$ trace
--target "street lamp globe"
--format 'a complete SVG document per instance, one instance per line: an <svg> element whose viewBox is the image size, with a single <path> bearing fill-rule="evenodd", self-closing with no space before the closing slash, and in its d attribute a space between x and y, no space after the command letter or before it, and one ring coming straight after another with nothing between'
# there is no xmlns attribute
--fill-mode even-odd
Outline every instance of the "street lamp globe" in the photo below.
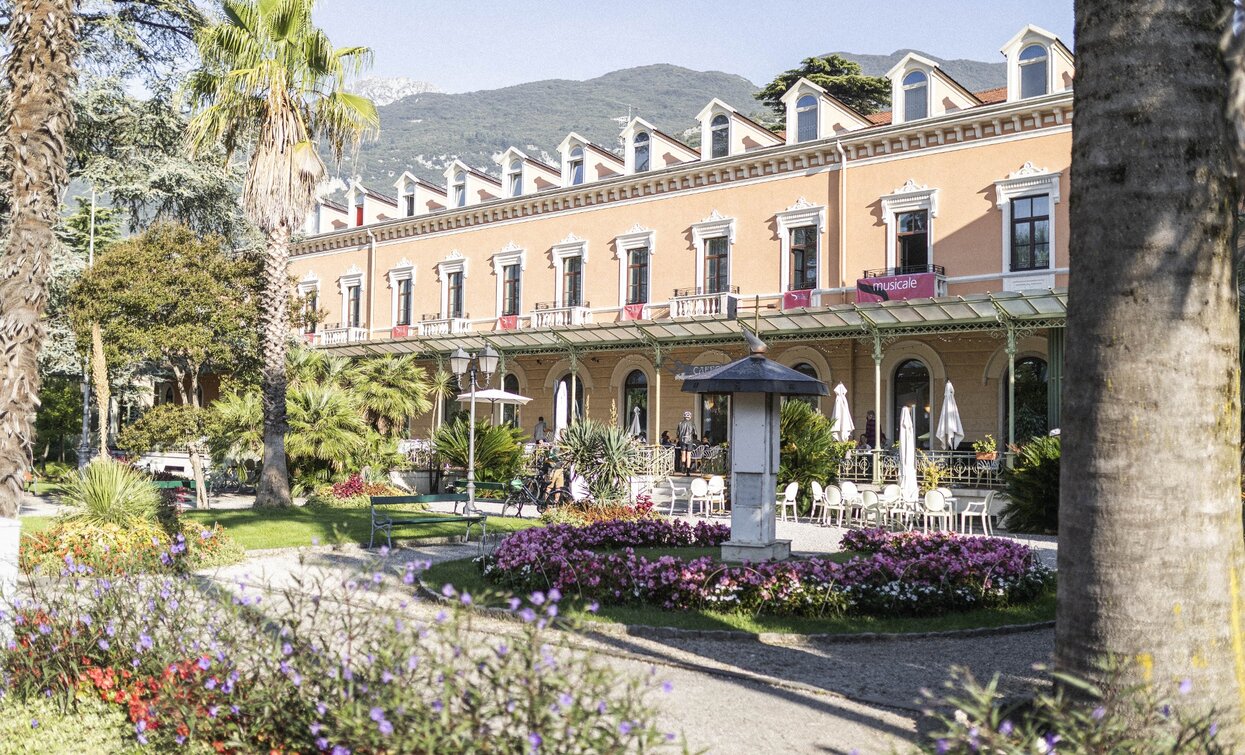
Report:
<svg viewBox="0 0 1245 755"><path fill-rule="evenodd" d="M469 368L470 361L471 357L465 352L463 348L459 347L450 355L449 359L451 368L454 374L460 377L466 374Z"/></svg>
<svg viewBox="0 0 1245 755"><path fill-rule="evenodd" d="M485 373L486 377L491 375L496 371L499 361L499 355L489 344L479 355L479 361L480 369Z"/></svg>

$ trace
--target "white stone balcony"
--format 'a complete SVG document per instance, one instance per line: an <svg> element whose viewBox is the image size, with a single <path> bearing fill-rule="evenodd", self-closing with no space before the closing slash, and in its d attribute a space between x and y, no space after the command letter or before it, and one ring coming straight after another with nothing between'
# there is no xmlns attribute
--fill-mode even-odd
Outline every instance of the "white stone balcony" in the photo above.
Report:
<svg viewBox="0 0 1245 755"><path fill-rule="evenodd" d="M324 329L317 339L316 344L322 346L332 346L367 341L369 337L366 329L357 327L337 327Z"/></svg>
<svg viewBox="0 0 1245 755"><path fill-rule="evenodd" d="M585 306L558 307L538 304L530 316L531 328L536 329L546 329L589 324L593 322L593 315L590 309Z"/></svg>
<svg viewBox="0 0 1245 755"><path fill-rule="evenodd" d="M471 332L473 328L471 321L465 318L455 317L428 317L417 324L417 332L420 337L439 336L462 334Z"/></svg>
<svg viewBox="0 0 1245 755"><path fill-rule="evenodd" d="M729 292L706 294L699 289L677 289L669 303L670 317L675 318L704 317L722 317L735 318L738 304L738 287L732 287Z"/></svg>

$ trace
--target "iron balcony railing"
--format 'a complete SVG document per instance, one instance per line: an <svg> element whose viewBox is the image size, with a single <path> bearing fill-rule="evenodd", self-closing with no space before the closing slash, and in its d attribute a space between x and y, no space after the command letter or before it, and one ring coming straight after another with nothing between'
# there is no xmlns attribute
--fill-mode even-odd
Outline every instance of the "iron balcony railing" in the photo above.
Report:
<svg viewBox="0 0 1245 755"><path fill-rule="evenodd" d="M927 273L933 273L941 276L945 276L945 270L944 266L936 265L908 265L904 266L877 269L871 270L864 270L862 274L862 278L873 278L920 274Z"/></svg>

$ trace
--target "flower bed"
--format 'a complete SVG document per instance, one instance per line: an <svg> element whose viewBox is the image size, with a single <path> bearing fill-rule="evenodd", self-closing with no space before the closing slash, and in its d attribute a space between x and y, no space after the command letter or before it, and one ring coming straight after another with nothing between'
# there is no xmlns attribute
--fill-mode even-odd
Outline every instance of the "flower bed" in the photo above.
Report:
<svg viewBox="0 0 1245 755"><path fill-rule="evenodd" d="M1052 575L1030 548L1006 539L868 530L846 534L841 547L863 553L843 564L821 559L727 566L708 557L686 560L671 556L649 559L635 553L636 547L716 546L730 537L727 526L698 523L695 529L680 521L642 520L604 523L581 528L558 526L518 533L504 540L484 563L485 577L497 584L520 591L551 588L615 606L645 604L672 610L743 610L774 615L815 616L854 614L877 616L931 616L953 611L998 607L1031 601L1048 589Z"/></svg>
<svg viewBox="0 0 1245 755"><path fill-rule="evenodd" d="M169 528L154 522L136 521L124 527L114 524L92 524L66 519L54 522L47 530L22 536L19 554L20 567L25 571L40 569L45 573L59 573L67 559L90 567L93 573L114 575L132 572L156 572L179 568L197 569L240 561L244 553L218 523L208 527L197 522L179 519ZM170 552L182 556L175 561L169 559Z"/></svg>
<svg viewBox="0 0 1245 755"><path fill-rule="evenodd" d="M370 504L370 496L388 496L409 494L408 492L387 483L366 482L361 475L355 474L344 481L319 487L307 498L307 504L314 507L337 508L367 508Z"/></svg>
<svg viewBox="0 0 1245 755"><path fill-rule="evenodd" d="M548 508L541 515L541 521L547 525L560 524L569 524L575 526L585 526L615 520L632 520L653 518L657 517L651 497L643 496L635 503L586 502L565 504Z"/></svg>

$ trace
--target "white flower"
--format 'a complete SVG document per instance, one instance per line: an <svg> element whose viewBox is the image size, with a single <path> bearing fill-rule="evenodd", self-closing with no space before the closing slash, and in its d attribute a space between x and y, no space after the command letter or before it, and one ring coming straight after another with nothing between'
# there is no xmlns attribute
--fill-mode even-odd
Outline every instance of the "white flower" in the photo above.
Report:
<svg viewBox="0 0 1245 755"><path fill-rule="evenodd" d="M962 726L966 726L969 722L968 716L961 708L954 711L954 719L956 723Z"/></svg>

